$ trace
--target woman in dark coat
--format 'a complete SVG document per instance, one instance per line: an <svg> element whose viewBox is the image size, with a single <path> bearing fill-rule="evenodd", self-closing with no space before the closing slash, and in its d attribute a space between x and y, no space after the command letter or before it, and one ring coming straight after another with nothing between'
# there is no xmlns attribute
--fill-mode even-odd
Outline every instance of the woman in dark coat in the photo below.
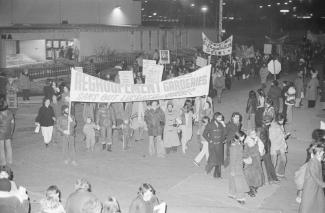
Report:
<svg viewBox="0 0 325 213"><path fill-rule="evenodd" d="M40 108L37 116L35 120L37 126L38 124L41 128L41 131L44 138L44 142L46 147L47 148L52 139L52 137L54 122L56 119L54 111L52 107L51 105L50 107L50 98L44 98L43 102L43 106Z"/></svg>
<svg viewBox="0 0 325 213"><path fill-rule="evenodd" d="M242 117L240 113L236 112L234 112L231 117L231 119L226 125L226 153L224 165L225 165L226 168L229 164L230 150L231 141L232 142L237 132L239 132L241 129L242 125L241 120L242 122Z"/></svg>
<svg viewBox="0 0 325 213"><path fill-rule="evenodd" d="M206 127L203 133L203 136L205 139L209 144L209 155L208 162L206 168L206 173L210 173L213 168L215 168L213 177L220 178L221 176L221 167L224 163L224 144L226 137L226 132L223 115L219 112L215 112L212 122L209 123Z"/></svg>

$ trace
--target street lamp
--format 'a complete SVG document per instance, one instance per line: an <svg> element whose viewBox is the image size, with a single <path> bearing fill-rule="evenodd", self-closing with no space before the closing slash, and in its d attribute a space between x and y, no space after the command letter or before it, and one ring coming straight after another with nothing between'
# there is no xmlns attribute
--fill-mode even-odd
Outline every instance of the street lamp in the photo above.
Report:
<svg viewBox="0 0 325 213"><path fill-rule="evenodd" d="M201 12L203 13L203 28L207 27L206 26L206 15L208 11L208 7L205 5L204 4L201 8Z"/></svg>

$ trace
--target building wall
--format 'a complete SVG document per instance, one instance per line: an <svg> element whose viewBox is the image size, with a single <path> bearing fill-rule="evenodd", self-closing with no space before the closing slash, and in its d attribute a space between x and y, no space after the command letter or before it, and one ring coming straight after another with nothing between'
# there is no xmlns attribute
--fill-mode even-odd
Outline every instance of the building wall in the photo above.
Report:
<svg viewBox="0 0 325 213"><path fill-rule="evenodd" d="M142 29L138 29L113 32L80 32L80 56L87 56L94 55L96 51L101 48L113 50L120 52L128 52L137 51L152 52L156 49L166 49L187 48L198 47L202 45L202 29L172 29L144 28ZM204 32L208 35L211 40L216 40L216 33L214 29L206 29Z"/></svg>
<svg viewBox="0 0 325 213"><path fill-rule="evenodd" d="M45 40L27 40L25 41L21 41L20 44L20 53L24 54L34 59L41 60L45 60L46 57L45 52Z"/></svg>
<svg viewBox="0 0 325 213"><path fill-rule="evenodd" d="M64 20L71 24L95 24L118 25L141 25L141 1L125 0L0 0L0 26L8 26L12 24L59 24ZM121 9L113 9L117 7Z"/></svg>

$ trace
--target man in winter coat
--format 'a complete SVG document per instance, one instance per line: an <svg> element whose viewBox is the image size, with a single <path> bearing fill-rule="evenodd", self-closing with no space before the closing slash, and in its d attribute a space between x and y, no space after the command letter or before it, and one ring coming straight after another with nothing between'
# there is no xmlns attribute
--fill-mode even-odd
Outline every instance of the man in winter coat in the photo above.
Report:
<svg viewBox="0 0 325 213"><path fill-rule="evenodd" d="M165 153L163 142L161 137L163 133L163 128L165 125L165 115L163 111L159 106L159 101L155 100L151 102L151 106L150 108L146 110L144 119L147 125L149 138L149 155L155 155L156 152L158 157L164 157Z"/></svg>
<svg viewBox="0 0 325 213"><path fill-rule="evenodd" d="M101 103L100 105L99 103L99 108L96 114L96 124L99 125L100 129L100 139L102 146L103 150L107 149L107 151L112 151L113 135L113 128L115 128L116 122L115 114L113 109L110 105L110 104Z"/></svg>

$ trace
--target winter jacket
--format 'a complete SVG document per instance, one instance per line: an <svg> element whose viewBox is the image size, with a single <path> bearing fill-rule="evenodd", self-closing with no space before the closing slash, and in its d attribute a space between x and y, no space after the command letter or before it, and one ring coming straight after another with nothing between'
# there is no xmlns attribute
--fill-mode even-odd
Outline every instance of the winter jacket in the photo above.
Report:
<svg viewBox="0 0 325 213"><path fill-rule="evenodd" d="M52 126L54 125L54 121L53 118L55 118L55 114L53 109L52 106L47 107L43 105L39 110L38 114L35 120L36 123L37 121L40 125L41 126L47 127Z"/></svg>
<svg viewBox="0 0 325 213"><path fill-rule="evenodd" d="M144 118L148 128L148 132L149 136L158 136L162 135L163 131L163 128L165 124L165 115L161 108L157 108L156 110L152 109L150 109L146 110Z"/></svg>

